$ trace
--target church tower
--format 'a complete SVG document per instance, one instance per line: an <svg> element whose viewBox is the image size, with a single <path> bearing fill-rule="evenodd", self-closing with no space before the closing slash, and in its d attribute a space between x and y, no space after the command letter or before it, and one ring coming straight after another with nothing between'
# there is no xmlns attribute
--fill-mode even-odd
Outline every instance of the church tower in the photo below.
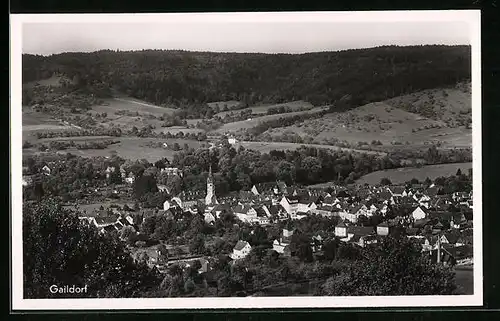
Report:
<svg viewBox="0 0 500 321"><path fill-rule="evenodd" d="M208 178L207 179L207 193L205 199L205 205L214 205L218 204L215 193L215 188L211 165L210 165Z"/></svg>

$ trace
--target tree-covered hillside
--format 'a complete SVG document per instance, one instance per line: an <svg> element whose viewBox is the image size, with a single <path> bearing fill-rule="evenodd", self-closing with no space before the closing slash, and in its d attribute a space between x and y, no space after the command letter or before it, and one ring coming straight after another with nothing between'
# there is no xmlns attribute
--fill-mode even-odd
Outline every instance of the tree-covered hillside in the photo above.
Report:
<svg viewBox="0 0 500 321"><path fill-rule="evenodd" d="M124 52L107 50L90 53L65 53L49 56L23 55L23 83L43 79L56 73L65 75L74 81L78 87L95 88L109 87L132 96L158 105L190 103L203 103L213 101L236 100L251 104L257 102L276 103L295 100L305 100L317 105L334 104L336 108L349 108L428 88L444 87L470 78L470 46L451 46L434 45L405 47L387 46L367 49L298 54L221 53L149 50Z"/></svg>

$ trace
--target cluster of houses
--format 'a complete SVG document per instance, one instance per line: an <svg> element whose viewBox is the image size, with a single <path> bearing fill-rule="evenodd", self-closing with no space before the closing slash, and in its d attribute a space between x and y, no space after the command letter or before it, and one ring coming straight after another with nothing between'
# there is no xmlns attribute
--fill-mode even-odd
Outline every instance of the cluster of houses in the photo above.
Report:
<svg viewBox="0 0 500 321"><path fill-rule="evenodd" d="M461 226L466 223L472 225L472 192L468 193L459 192L449 195L439 194L439 190L436 186L407 188L400 186L376 187L364 187L357 189L347 189L343 187L335 187L333 191L313 190L288 187L282 182L254 185L250 191L243 191L231 194L223 198L216 198L213 182L209 181L207 185L207 193L197 192L184 192L164 202L163 210L178 208L196 213L200 206L205 207L204 218L207 223L212 223L224 212L229 212L241 221L254 224L266 225L285 220L299 220L310 215L318 215L326 217L338 217L342 221L353 225L360 224L365 220L375 215L384 218L394 208L398 208L399 218L402 222L420 224L426 220L438 219L445 220L453 226ZM451 204L458 212L449 212Z"/></svg>
<svg viewBox="0 0 500 321"><path fill-rule="evenodd" d="M248 191L242 191L221 197L216 196L213 176L210 168L205 192L184 191L180 194L165 201L162 209L151 210L150 214L172 216L173 212L188 212L201 215L208 224L213 224L224 213L233 216L242 222L264 226L287 220L298 220L313 215L338 218L338 223L332 235L314 235L311 239L311 247L316 254L321 252L323 241L334 236L344 242L363 247L376 243L382 237L403 230L406 236L420 243L423 251L427 252L437 260L447 263L466 263L472 261L472 196L472 192L458 192L451 194L443 194L439 187L433 185L427 186L417 184L410 186L362 186L353 187L333 186L327 190L291 187L282 182L256 184ZM137 228L148 214L140 216L114 211L102 211L96 215L82 215L81 220L95 226L101 232L119 231L126 226ZM294 230L284 229L281 237L273 241L273 250L282 255L293 255L289 249ZM241 239L235 246L230 256L235 261L245 257L251 252L251 245ZM107 167L106 176L118 170L127 183L133 183L135 175L126 172L124 168ZM178 168L165 168L161 170L171 175L182 175ZM45 175L51 175L51 169L45 165L40 171ZM166 186L158 185L159 190L166 190ZM376 217L375 223L369 221L371 217ZM200 214L200 208L204 209Z"/></svg>
<svg viewBox="0 0 500 321"><path fill-rule="evenodd" d="M341 218L335 229L334 236L344 242L363 247L376 243L379 238L403 230L406 236L420 243L423 251L430 254L434 259L445 263L462 264L472 262L472 193L458 192L448 195L440 194L438 188L434 186L425 187L420 185L409 188L402 186L372 187L364 187L357 189L350 189L339 188L330 193L321 191L306 191L294 188L288 188L283 182L266 186L253 186L251 192L252 196L245 204L240 200L236 206L218 205L217 210L223 208L230 211L241 221L265 225L281 220L296 220L312 215ZM284 229L281 237L273 241L273 250L285 256L292 255L289 247L294 230ZM250 251L251 245L240 240L230 256L235 260L245 257ZM323 240L330 237L318 234L311 237L311 246L314 252L321 251ZM375 215L379 216L381 222L374 226L366 226L360 221ZM400 214L388 216L392 208L398 208ZM212 222L217 215L209 216L205 214L206 222ZM449 205L454 205L455 211L449 211Z"/></svg>
<svg viewBox="0 0 500 321"><path fill-rule="evenodd" d="M129 184L133 184L136 178L134 174L131 170L126 170L122 164L120 167L112 166L107 166L104 173L108 180L114 172L119 171L121 177L125 183ZM164 173L170 176L174 176L174 175L182 177L183 175L182 171L178 168L174 167L165 167L160 169L160 173ZM23 170L22 182L23 186L27 186L32 184L32 173L28 173L28 168L23 166L22 172ZM41 166L39 173L45 176L51 176L52 170L49 164L45 164L42 168ZM159 186L159 188L166 189L166 186Z"/></svg>
<svg viewBox="0 0 500 321"><path fill-rule="evenodd" d="M423 252L430 255L433 260L447 264L471 264L473 260L472 230L442 230L438 228L433 229L430 234L419 233L419 229L415 228L406 228L407 237L421 244ZM335 228L335 232L331 235L326 237L319 234L312 236L310 242L311 249L314 254L321 254L323 243L329 237L335 237L339 238L341 242L349 243L361 247L365 247L377 243L380 238L391 234L391 229L396 226L386 222L382 223L375 227L348 225L341 221ZM275 239L271 249L284 256L293 256L290 245L295 230L284 228L282 234L279 239ZM252 247L248 242L239 240L230 256L234 260L238 260L246 257L250 252Z"/></svg>

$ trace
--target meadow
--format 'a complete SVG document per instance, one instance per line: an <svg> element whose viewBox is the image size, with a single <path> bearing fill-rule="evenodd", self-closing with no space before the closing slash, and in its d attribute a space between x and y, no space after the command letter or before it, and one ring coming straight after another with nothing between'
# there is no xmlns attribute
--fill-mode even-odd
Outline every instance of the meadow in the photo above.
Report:
<svg viewBox="0 0 500 321"><path fill-rule="evenodd" d="M252 128L256 126L260 123L266 121L278 119L283 117L287 117L304 114L315 113L325 110L328 107L317 107L306 111L302 111L292 112L284 114L279 114L269 115L258 117L253 117L246 120L228 123L224 125L216 130L217 133L235 133L239 131L243 131Z"/></svg>
<svg viewBox="0 0 500 321"><path fill-rule="evenodd" d="M427 178L432 180L438 177L455 175L459 168L463 173L467 173L468 169L472 168L472 163L452 163L450 164L429 165L418 168L414 167L408 167L372 172L358 179L356 183L361 185L366 183L371 185L380 184L381 178L387 178L394 184L402 184L414 178L418 179L419 181L423 181Z"/></svg>
<svg viewBox="0 0 500 321"><path fill-rule="evenodd" d="M293 111L304 109L311 109L315 107L310 103L305 101L300 100L298 101L294 101L285 103L277 104L259 105L242 109L237 110L223 111L216 114L216 116L222 117L222 118L231 113L236 114L250 110L251 110L252 114L263 114L263 115L267 114L268 110L272 108L286 107Z"/></svg>
<svg viewBox="0 0 500 321"><path fill-rule="evenodd" d="M113 137L113 140L119 140L119 143L111 145L107 148L103 149L86 149L84 150L73 148L57 151L57 153L62 154L71 153L83 157L109 157L116 155L125 159L136 160L145 159L152 163L163 158L172 159L176 152L170 148L156 147L151 146L155 144L167 143L170 147L177 142L182 149L185 143L191 148L200 148L204 143L195 140L173 139L139 138L141 137ZM102 136L100 137L71 137L53 138L49 140L65 141L76 140L76 138L80 141L91 141L102 140L106 139ZM28 155L46 153L38 151L36 148L23 149L23 154Z"/></svg>
<svg viewBox="0 0 500 321"><path fill-rule="evenodd" d="M62 86L61 81L61 80L70 83L72 83L72 81L65 77L64 78L60 76L56 75L54 75L49 78L43 79L36 81L34 81L23 83L23 87L28 88L32 88L36 86L45 86L58 87Z"/></svg>
<svg viewBox="0 0 500 321"><path fill-rule="evenodd" d="M324 143L333 144L341 142L354 146L361 144L371 144L374 140L378 142L377 149L390 150L397 146L408 145L417 148L435 144L443 148L464 148L471 147L472 141L472 130L464 125L465 118L470 117L470 93L464 92L463 89L448 88L425 91L394 98L386 101L370 103L345 112L330 113L321 118L305 120L287 127L269 129L261 135L270 141L283 136L299 136L303 139L308 139L316 143ZM424 112L423 106L436 109L436 112ZM416 107L407 107L411 101ZM449 116L456 115L455 119Z"/></svg>
<svg viewBox="0 0 500 321"><path fill-rule="evenodd" d="M134 98L126 97L117 97L113 98L103 99L103 104L94 106L92 108L93 111L100 113L106 112L109 115L114 115L115 112L121 110L126 110L130 112L137 112L140 114L151 114L156 116L160 116L164 114L172 114L177 110L173 108L157 106L144 102Z"/></svg>

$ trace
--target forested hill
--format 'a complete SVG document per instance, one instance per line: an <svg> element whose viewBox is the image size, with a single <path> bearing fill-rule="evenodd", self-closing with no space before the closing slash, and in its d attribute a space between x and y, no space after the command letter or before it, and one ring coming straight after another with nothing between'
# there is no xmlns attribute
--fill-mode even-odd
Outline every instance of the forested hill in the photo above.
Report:
<svg viewBox="0 0 500 321"><path fill-rule="evenodd" d="M64 74L77 82L77 86L95 89L97 95L109 95L111 87L131 96L159 105L186 103L201 103L213 101L238 100L249 104L260 102L276 103L295 100L305 100L317 105L334 104L339 108L353 107L424 89L448 86L470 78L470 46L456 46L431 45L402 47L388 46L366 49L300 54L223 53L152 50L134 51L115 51L107 50L90 53L65 53L49 56L23 55L23 83L48 78L54 73Z"/></svg>

